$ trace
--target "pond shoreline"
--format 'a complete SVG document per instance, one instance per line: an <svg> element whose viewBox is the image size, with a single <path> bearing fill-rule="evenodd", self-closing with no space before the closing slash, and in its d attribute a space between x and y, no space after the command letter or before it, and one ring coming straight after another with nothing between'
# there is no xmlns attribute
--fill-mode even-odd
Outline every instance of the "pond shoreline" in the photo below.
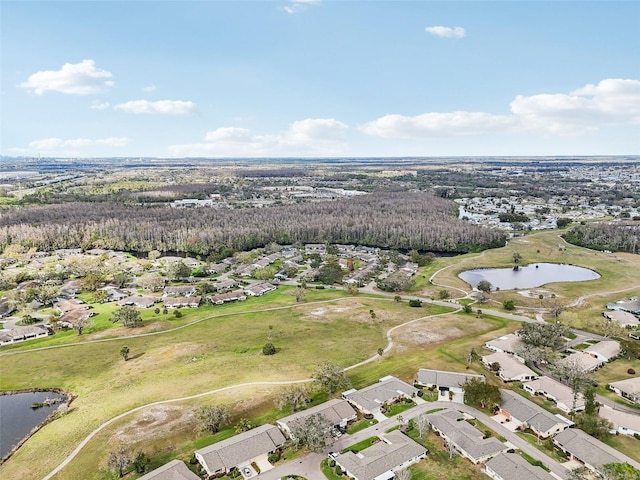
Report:
<svg viewBox="0 0 640 480"><path fill-rule="evenodd" d="M11 450L0 459L0 465L2 465L12 457L19 448L23 445L42 428L56 419L60 415L66 413L69 409L71 404L78 396L69 391L59 388L32 388L30 389L14 390L0 391L0 396L14 395L18 394L44 392L49 392L64 396L66 400L61 402L56 409L51 412L43 421L33 427L28 434L12 447Z"/></svg>

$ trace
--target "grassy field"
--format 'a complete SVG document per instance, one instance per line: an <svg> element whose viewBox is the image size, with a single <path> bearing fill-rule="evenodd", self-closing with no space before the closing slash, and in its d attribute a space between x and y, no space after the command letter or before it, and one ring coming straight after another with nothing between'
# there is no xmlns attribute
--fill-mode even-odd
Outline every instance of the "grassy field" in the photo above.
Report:
<svg viewBox="0 0 640 480"><path fill-rule="evenodd" d="M318 364L327 360L346 367L376 355L377 349L387 345L386 330L411 320L416 321L393 332L394 347L372 362L347 371L354 388L369 385L387 374L411 381L419 367L485 373L479 364L466 365L470 349L480 350L485 341L515 330L520 323L486 315L448 313L441 307L410 308L406 303L369 296L347 297L340 290L308 290L303 303L297 304L290 288L280 287L277 292L241 303L183 311L183 317L156 315L151 308L144 313L145 327L129 330L109 322L112 306L99 306L93 325L80 338L73 331L2 349L0 384L2 390L41 387L67 388L78 395L70 413L39 431L10 461L0 467L0 478L41 478L63 460L83 438L101 423L125 411L151 402L198 394L240 383L287 380L308 378ZM282 386L250 385L189 400L149 407L125 417L103 429L55 479L111 479L106 465L109 448L122 441L151 455L154 467L174 458L189 460L194 450L234 433L228 428L216 436L195 434L191 410L200 405L210 403L225 404L232 410L232 423L244 415L260 425L288 414L274 407L273 398ZM443 288L430 285L427 279L442 267L451 266L437 275L436 282L468 289L455 273L476 266L505 266L511 264L515 250L523 256L523 262L548 261L571 263L594 268L603 278L579 284L556 284L544 287L566 302L594 293L620 291L602 296L586 298L582 304L560 315L563 320L580 323L571 316L599 316L604 303L640 292L639 257L626 255L611 256L571 246L560 252L556 232L544 232L513 240L506 248L452 258L439 258L419 273L413 294L435 295ZM414 479L482 478L478 468L459 458L451 461L442 449L434 444L447 458L434 457L413 467ZM601 383L627 377L625 364L619 360L598 371ZM280 350L275 356L265 357L260 351L268 340ZM125 363L119 353L121 346L129 346L131 359ZM521 296L516 292L501 292L493 294L499 302L511 295ZM35 347L58 346L65 347L31 351ZM541 301L532 299L532 309ZM132 337L146 332L154 335ZM620 439L623 449L628 439ZM487 381L498 383L492 375ZM630 364L638 371L639 363Z"/></svg>

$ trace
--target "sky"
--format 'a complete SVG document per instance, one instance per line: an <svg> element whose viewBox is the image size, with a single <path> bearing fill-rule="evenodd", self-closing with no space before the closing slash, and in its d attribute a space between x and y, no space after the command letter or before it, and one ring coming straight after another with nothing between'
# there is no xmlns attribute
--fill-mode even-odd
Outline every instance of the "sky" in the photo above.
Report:
<svg viewBox="0 0 640 480"><path fill-rule="evenodd" d="M346 157L640 155L640 1L484 1L374 0L146 1L0 1L0 155L36 157Z"/></svg>

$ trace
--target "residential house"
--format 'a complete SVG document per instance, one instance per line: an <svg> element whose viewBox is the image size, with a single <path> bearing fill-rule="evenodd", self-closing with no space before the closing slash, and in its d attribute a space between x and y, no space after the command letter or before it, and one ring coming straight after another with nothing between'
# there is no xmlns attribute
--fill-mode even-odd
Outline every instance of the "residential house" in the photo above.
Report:
<svg viewBox="0 0 640 480"><path fill-rule="evenodd" d="M59 294L59 298L73 299L77 293L81 291L80 284L79 280L71 280L64 283L61 288Z"/></svg>
<svg viewBox="0 0 640 480"><path fill-rule="evenodd" d="M605 340L592 345L583 351L603 362L607 362L613 360L621 353L621 349L620 345L617 341L609 340Z"/></svg>
<svg viewBox="0 0 640 480"><path fill-rule="evenodd" d="M206 300L213 304L220 305L226 303L236 301L245 301L247 297L242 290L234 291L211 296L208 296Z"/></svg>
<svg viewBox="0 0 640 480"><path fill-rule="evenodd" d="M449 409L445 409L434 413L425 415L434 432L435 430L445 442L462 456L468 459L474 464L483 463L498 454L503 453L508 451L509 447L494 437L485 438L485 434L466 421L464 414L454 410Z"/></svg>
<svg viewBox="0 0 640 480"><path fill-rule="evenodd" d="M72 299L66 300L59 300L53 304L53 308L62 314L64 314L70 311L77 310L85 310L89 308L84 302L78 299Z"/></svg>
<svg viewBox="0 0 640 480"><path fill-rule="evenodd" d="M412 398L417 394L418 390L405 382L392 376L388 376L380 379L377 383L359 390L354 389L343 392L342 397L364 414L371 415L379 414L383 405L390 405L406 398Z"/></svg>
<svg viewBox="0 0 640 480"><path fill-rule="evenodd" d="M82 321L88 319L94 315L94 312L90 310L79 309L75 309L67 312L62 315L58 318L58 324L64 327L71 327L78 324Z"/></svg>
<svg viewBox="0 0 640 480"><path fill-rule="evenodd" d="M557 408L567 413L571 413L573 410L578 411L584 410L585 404L583 395L580 393L574 398L574 394L571 388L557 381L545 376L543 376L535 380L523 384L523 389L533 395L540 395L556 403Z"/></svg>
<svg viewBox="0 0 640 480"><path fill-rule="evenodd" d="M596 370L604 364L605 362L597 358L586 353L578 352L574 352L564 358L557 361L556 364L559 366L565 366L576 367L585 372L591 372Z"/></svg>
<svg viewBox="0 0 640 480"><path fill-rule="evenodd" d="M485 348L497 352L502 352L506 353L515 354L520 348L524 346L524 342L522 340L517 334L511 333L485 343Z"/></svg>
<svg viewBox="0 0 640 480"><path fill-rule="evenodd" d="M609 384L609 388L613 391L618 395L636 404L640 404L640 377L635 377L629 379L613 382Z"/></svg>
<svg viewBox="0 0 640 480"><path fill-rule="evenodd" d="M0 345L6 345L37 338L45 337L49 335L49 329L44 325L31 325L29 326L19 326L12 329L0 331Z"/></svg>
<svg viewBox="0 0 640 480"><path fill-rule="evenodd" d="M304 247L306 255L307 254L311 254L316 253L316 254L325 255L326 253L326 245L324 244L306 244Z"/></svg>
<svg viewBox="0 0 640 480"><path fill-rule="evenodd" d="M160 297L144 296L137 295L133 295L119 301L118 300L118 305L122 306L127 305L132 305L141 308L148 308L152 307L155 303L160 301L161 299Z"/></svg>
<svg viewBox="0 0 640 480"><path fill-rule="evenodd" d="M568 423L560 417L553 414L515 392L510 390L501 389L501 393L503 401L500 407L500 413L523 430L527 428L531 429L534 433L542 438L547 438L569 427Z"/></svg>
<svg viewBox="0 0 640 480"><path fill-rule="evenodd" d="M214 283L213 286L217 292L225 292L229 290L238 286L238 282L234 280L230 279L226 279L219 282Z"/></svg>
<svg viewBox="0 0 640 480"><path fill-rule="evenodd" d="M169 308L197 308L200 304L202 298L198 296L196 297L168 297L163 299L163 303L164 307Z"/></svg>
<svg viewBox="0 0 640 480"><path fill-rule="evenodd" d="M624 411L616 410L603 404L599 409L599 416L609 421L613 424L615 433L630 435L640 435L640 416L636 413L631 413Z"/></svg>
<svg viewBox="0 0 640 480"><path fill-rule="evenodd" d="M616 310L625 311L632 314L636 315L640 315L640 297L633 297L628 300L621 300L617 302L607 304L607 309L612 310Z"/></svg>
<svg viewBox="0 0 640 480"><path fill-rule="evenodd" d="M1 318L7 317L16 310L15 305L11 302L5 297L4 297L0 299L0 318Z"/></svg>
<svg viewBox="0 0 640 480"><path fill-rule="evenodd" d="M495 364L499 364L499 369L497 374L504 382L521 381L528 381L537 378L537 374L512 355L504 352L499 352L482 357L482 362L490 371Z"/></svg>
<svg viewBox="0 0 640 480"><path fill-rule="evenodd" d="M142 476L137 480L201 480L199 476L194 473L187 467L185 463L179 460L174 460Z"/></svg>
<svg viewBox="0 0 640 480"><path fill-rule="evenodd" d="M338 456L335 460L347 475L355 480L390 480L394 478L396 472L418 462L426 457L427 449L411 439L407 436L396 430L380 436L381 441L361 451L357 454L350 451Z"/></svg>
<svg viewBox="0 0 640 480"><path fill-rule="evenodd" d="M570 459L578 461L594 472L601 471L603 466L610 463L628 463L636 469L640 469L640 463L624 455L618 451L598 440L579 429L575 428L571 428L559 433L554 437L553 441Z"/></svg>
<svg viewBox="0 0 640 480"><path fill-rule="evenodd" d="M458 403L464 403L464 392L462 386L465 382L474 378L484 382L486 378L482 375L461 373L426 369L419 369L414 381L414 385L430 388L436 388L438 391L438 401L450 401Z"/></svg>
<svg viewBox="0 0 640 480"><path fill-rule="evenodd" d="M286 417L279 419L276 423L287 437L292 437L291 432L293 428L302 426L308 417L315 414L321 414L331 422L334 427L346 428L347 424L357 418L357 413L347 401L340 399L333 399L318 405L295 413Z"/></svg>
<svg viewBox="0 0 640 480"><path fill-rule="evenodd" d="M196 287L192 285L185 285L183 286L168 286L164 288L163 293L163 297L191 297L197 293Z"/></svg>
<svg viewBox="0 0 640 480"><path fill-rule="evenodd" d="M244 288L245 293L250 296L261 296L267 293L276 289L276 286L268 282L263 281L261 282L255 282L251 284Z"/></svg>
<svg viewBox="0 0 640 480"><path fill-rule="evenodd" d="M531 464L520 455L513 453L501 453L487 462L484 469L485 473L491 478L495 480L554 480L554 477L548 473L542 468Z"/></svg>
<svg viewBox="0 0 640 480"><path fill-rule="evenodd" d="M192 269L194 269L200 266L202 264L199 260L192 258L187 257L182 259L183 263L188 267Z"/></svg>
<svg viewBox="0 0 640 480"><path fill-rule="evenodd" d="M250 465L255 461L262 471L269 469L271 465L268 461L268 454L274 452L284 444L286 440L280 429L273 425L266 424L230 438L195 451L195 457L209 476L227 472L233 468L241 468Z"/></svg>
<svg viewBox="0 0 640 480"><path fill-rule="evenodd" d="M225 263L215 263L217 264L212 264L207 267L207 273L212 274L219 274L224 272L229 268L229 264Z"/></svg>
<svg viewBox="0 0 640 480"><path fill-rule="evenodd" d="M634 315L626 311L620 310L612 310L614 311L603 312L602 315L610 321L617 322L620 326L625 327L629 326L634 328L640 325L640 320Z"/></svg>
<svg viewBox="0 0 640 480"><path fill-rule="evenodd" d="M104 288L107 295L106 300L108 302L112 302L121 300L130 296L130 292L115 287L109 286Z"/></svg>

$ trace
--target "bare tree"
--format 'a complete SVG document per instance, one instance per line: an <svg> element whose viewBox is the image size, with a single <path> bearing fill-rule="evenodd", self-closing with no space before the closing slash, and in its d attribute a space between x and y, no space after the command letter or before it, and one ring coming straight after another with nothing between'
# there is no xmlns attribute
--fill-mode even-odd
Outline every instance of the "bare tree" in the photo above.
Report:
<svg viewBox="0 0 640 480"><path fill-rule="evenodd" d="M291 435L293 443L298 447L307 449L318 453L332 443L333 438L331 434L334 425L322 414L317 413L307 417L303 424L294 426L291 430Z"/></svg>
<svg viewBox="0 0 640 480"><path fill-rule="evenodd" d="M318 367L313 374L312 377L320 387L330 394L332 394L340 390L347 390L351 385L351 383L347 377L343 369L336 365L330 362L326 362Z"/></svg>
<svg viewBox="0 0 640 480"><path fill-rule="evenodd" d="M276 397L276 403L278 407L282 409L286 406L291 406L294 413L301 408L310 400L310 396L306 387L300 383L296 385L293 385L282 390Z"/></svg>
<svg viewBox="0 0 640 480"><path fill-rule="evenodd" d="M222 425L228 423L230 417L227 407L216 405L207 405L199 408L195 411L195 417L197 421L196 428L197 431L202 432L217 433Z"/></svg>
<svg viewBox="0 0 640 480"><path fill-rule="evenodd" d="M109 455L108 465L117 472L119 478L122 478L124 475L124 471L133 461L132 453L128 447L124 445L119 445L116 449L111 451Z"/></svg>
<svg viewBox="0 0 640 480"><path fill-rule="evenodd" d="M395 479L398 480L411 480L412 476L411 472L407 469L406 468L395 472Z"/></svg>
<svg viewBox="0 0 640 480"><path fill-rule="evenodd" d="M424 414L417 417L414 421L414 425L418 433L419 438L423 439L430 429L430 425L426 416Z"/></svg>

